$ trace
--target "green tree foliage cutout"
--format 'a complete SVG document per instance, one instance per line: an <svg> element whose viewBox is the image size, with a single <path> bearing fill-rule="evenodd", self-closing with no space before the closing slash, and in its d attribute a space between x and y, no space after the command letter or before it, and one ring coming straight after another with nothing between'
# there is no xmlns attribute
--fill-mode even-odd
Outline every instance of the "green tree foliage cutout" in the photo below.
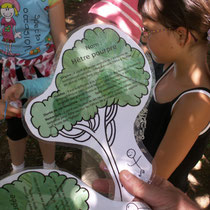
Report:
<svg viewBox="0 0 210 210"><path fill-rule="evenodd" d="M27 172L19 176L17 180L5 185L0 188L0 209L5 210L13 210L17 209L26 210L36 210L40 209L51 210L78 210L82 209L86 210L90 208L87 202L89 195L88 191L84 188L82 188L77 184L77 180L74 178L68 178L64 175L61 175L56 172L52 172L47 175L46 176L38 172Z"/></svg>
<svg viewBox="0 0 210 210"><path fill-rule="evenodd" d="M103 29L96 27L97 28L84 30L84 39L76 41L71 49L66 49L62 56L62 70L56 75L55 82L57 91L55 91L43 101L37 101L32 104L30 112L32 125L38 130L41 137L45 138L62 136L69 140L81 143L91 140L99 144L112 168L115 179L118 183L119 193L121 187L117 175L119 172L111 147L115 141L116 133L116 125L115 118L119 107L132 106L137 106L141 104L142 97L149 94L148 85L149 85L150 73L144 70L145 64L145 59L141 52L135 48L133 48L111 28L107 28ZM105 132L102 135L101 131Z"/></svg>
<svg viewBox="0 0 210 210"><path fill-rule="evenodd" d="M89 120L97 114L99 108L115 105L124 106L128 105L135 106L140 104L142 96L148 94L148 81L150 74L144 70L145 61L141 52L127 44L113 29L106 29L96 28L93 30L87 30L84 35L84 39L75 42L75 46L64 53L62 61L63 65L63 70L56 76L56 84L58 91L55 92L44 101L35 103L31 110L33 126L38 129L41 136L46 138L51 136L56 137L62 129L70 131L73 125L82 120Z"/></svg>

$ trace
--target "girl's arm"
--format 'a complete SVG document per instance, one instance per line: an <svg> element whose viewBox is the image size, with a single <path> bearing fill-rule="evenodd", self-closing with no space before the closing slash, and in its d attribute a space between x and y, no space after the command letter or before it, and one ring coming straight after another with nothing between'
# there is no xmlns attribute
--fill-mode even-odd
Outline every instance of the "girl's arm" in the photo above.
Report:
<svg viewBox="0 0 210 210"><path fill-rule="evenodd" d="M49 75L51 76L39 78L31 80L24 80L17 82L23 85L24 89L24 91L21 97L21 99L23 98L27 98L36 97L40 95L48 88L51 83L52 79L54 75L54 74Z"/></svg>
<svg viewBox="0 0 210 210"><path fill-rule="evenodd" d="M59 2L51 7L50 6L49 12L49 16L50 22L51 32L56 49L58 49L59 45L61 46L65 43L67 39L66 34L65 20L64 5L62 0L59 1Z"/></svg>
<svg viewBox="0 0 210 210"><path fill-rule="evenodd" d="M168 179L170 176L183 160L186 156L195 142L199 135L202 130L208 125L210 117L210 101L209 97L201 93L189 93L181 98L175 106L173 111L171 120L168 127L164 137L155 155L154 160L157 175L162 177Z"/></svg>
<svg viewBox="0 0 210 210"><path fill-rule="evenodd" d="M31 80L22 80L8 88L5 93L4 100L13 101L19 100L19 99L35 97L41 95L49 86L52 80L53 76L53 74L48 77L39 78Z"/></svg>

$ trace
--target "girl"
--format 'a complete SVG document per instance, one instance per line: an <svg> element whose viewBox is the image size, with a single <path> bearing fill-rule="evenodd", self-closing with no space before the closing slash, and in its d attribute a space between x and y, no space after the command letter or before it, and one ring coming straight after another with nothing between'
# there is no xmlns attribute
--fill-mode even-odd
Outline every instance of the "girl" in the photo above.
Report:
<svg viewBox="0 0 210 210"><path fill-rule="evenodd" d="M55 49L62 43L66 42L66 33L64 15L64 8L62 0L17 0L0 0L1 28L0 35L2 35L2 39L0 39L0 56L2 65L0 69L1 81L1 98L4 98L5 91L19 80L30 79L34 79L38 77L44 77L48 76L53 72L53 68ZM27 134L23 126L20 118L7 119L8 127L7 132L13 170L14 172L22 170L24 167L24 156ZM43 157L43 164L44 168L55 168L55 163L54 159L55 153L55 145L40 142L40 146ZM9 104L8 109L4 105L4 101L1 101L0 105L1 111L0 117L13 116L11 112L11 107ZM9 44L9 48L5 47L5 43Z"/></svg>
<svg viewBox="0 0 210 210"><path fill-rule="evenodd" d="M165 0L146 0L140 8L143 19L144 30L141 39L147 46L153 58L156 62L165 64L165 70L162 76L157 82L154 88L153 97L148 107L148 111L146 121L146 128L144 132L144 138L143 142L149 152L154 158L154 163L156 166L156 174L171 181L176 186L185 191L187 186L187 177L189 172L201 157L210 136L210 125L209 121L210 117L210 79L209 70L206 61L208 38L208 31L210 27L210 15L209 1L203 0L175 0L171 1Z"/></svg>

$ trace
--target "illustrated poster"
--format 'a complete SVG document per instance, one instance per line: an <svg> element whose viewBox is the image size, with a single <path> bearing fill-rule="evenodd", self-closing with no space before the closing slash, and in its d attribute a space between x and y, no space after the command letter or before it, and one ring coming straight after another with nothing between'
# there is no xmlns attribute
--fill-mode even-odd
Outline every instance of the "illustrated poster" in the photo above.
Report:
<svg viewBox="0 0 210 210"><path fill-rule="evenodd" d="M140 47L127 35L112 25L97 25L93 24L81 28L72 34L62 49L58 62L55 73L50 86L44 93L30 102L25 111L25 122L32 135L39 139L46 141L81 145L90 147L100 154L108 168L115 184L115 195L114 199L120 201L130 201L134 198L123 187L119 181L119 172L125 168L148 183L152 174L152 166L137 145L134 135L134 122L138 114L145 105L149 98L152 85L152 75L150 65L146 57Z"/></svg>
<svg viewBox="0 0 210 210"><path fill-rule="evenodd" d="M0 208L6 210L14 210L18 209L23 210L40 210L44 209L55 210L108 210L106 209L115 210L115 209L122 210L131 210L150 209L146 204L139 202L126 202L114 201L107 198L101 195L93 190L78 179L70 174L59 170L51 170L37 169L35 170L26 170L16 174L10 176L0 181Z"/></svg>

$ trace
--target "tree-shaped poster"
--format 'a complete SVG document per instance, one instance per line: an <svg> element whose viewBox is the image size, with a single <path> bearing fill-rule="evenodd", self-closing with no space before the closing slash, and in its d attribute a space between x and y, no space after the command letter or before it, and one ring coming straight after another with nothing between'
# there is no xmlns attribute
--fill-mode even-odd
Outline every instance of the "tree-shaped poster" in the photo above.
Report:
<svg viewBox="0 0 210 210"><path fill-rule="evenodd" d="M127 202L114 201L107 198L99 194L79 180L78 178L66 172L58 170L53 170L38 169L34 170L26 170L10 176L5 178L0 181L0 209L5 210L75 210L108 210L106 209L115 210L131 210L150 209L146 204L139 202L135 202L131 201Z"/></svg>
<svg viewBox="0 0 210 210"><path fill-rule="evenodd" d="M98 152L102 157L109 169L115 184L115 200L131 200L132 197L121 185L118 177L120 170L127 169L146 181L150 180L152 172L152 168L151 164L143 154L136 143L134 135L134 122L136 117L148 100L152 85L152 77L149 62L141 49L132 39L112 25L97 25L93 24L81 28L72 34L62 49L51 85L44 93L30 102L25 111L25 122L32 135L39 139L47 141L58 142L87 146Z"/></svg>

